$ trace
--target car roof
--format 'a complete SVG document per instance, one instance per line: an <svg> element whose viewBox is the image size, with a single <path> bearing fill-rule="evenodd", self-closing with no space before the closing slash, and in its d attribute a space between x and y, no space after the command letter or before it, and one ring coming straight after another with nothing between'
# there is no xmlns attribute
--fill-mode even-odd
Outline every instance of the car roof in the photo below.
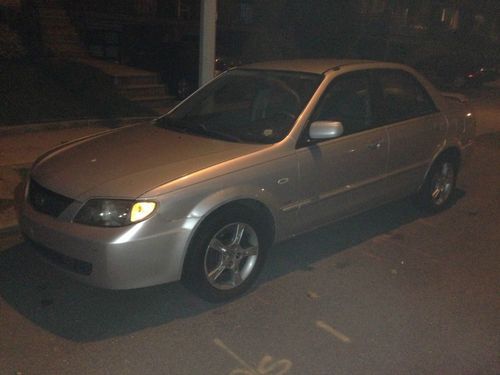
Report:
<svg viewBox="0 0 500 375"><path fill-rule="evenodd" d="M254 69L287 71L291 71L307 73L322 74L329 70L330 70L344 66L348 66L364 64L375 65L382 67L387 63L367 60L334 59L296 59L292 60L278 60L265 62L261 62L245 65L240 67L246 69Z"/></svg>

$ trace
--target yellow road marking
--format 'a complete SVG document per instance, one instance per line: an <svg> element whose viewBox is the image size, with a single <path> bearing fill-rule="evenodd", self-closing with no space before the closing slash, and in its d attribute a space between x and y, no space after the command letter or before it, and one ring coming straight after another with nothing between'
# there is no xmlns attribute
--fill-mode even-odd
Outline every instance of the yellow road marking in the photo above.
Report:
<svg viewBox="0 0 500 375"><path fill-rule="evenodd" d="M351 339L328 324L322 321L316 321L316 326L324 330L332 335L341 341L345 343L351 343Z"/></svg>
<svg viewBox="0 0 500 375"><path fill-rule="evenodd" d="M258 375L257 371L245 361L225 345L220 339L216 338L212 341L218 346L222 349L228 354L232 357L244 367L249 370L249 372L253 374Z"/></svg>

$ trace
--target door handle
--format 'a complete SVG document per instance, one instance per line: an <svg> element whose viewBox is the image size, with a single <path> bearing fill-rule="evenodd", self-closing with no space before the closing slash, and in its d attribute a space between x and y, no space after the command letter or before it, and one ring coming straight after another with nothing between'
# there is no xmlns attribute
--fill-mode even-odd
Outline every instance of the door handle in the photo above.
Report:
<svg viewBox="0 0 500 375"><path fill-rule="evenodd" d="M383 140L379 140L368 144L368 148L372 150L376 150L381 148L384 142Z"/></svg>

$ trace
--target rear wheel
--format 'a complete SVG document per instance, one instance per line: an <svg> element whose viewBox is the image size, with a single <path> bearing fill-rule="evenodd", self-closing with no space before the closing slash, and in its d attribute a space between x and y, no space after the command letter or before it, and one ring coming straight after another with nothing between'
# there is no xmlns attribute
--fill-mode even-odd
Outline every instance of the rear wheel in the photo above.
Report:
<svg viewBox="0 0 500 375"><path fill-rule="evenodd" d="M208 218L206 222L201 225L190 244L183 273L183 280L187 287L204 299L213 302L225 301L241 295L249 289L262 269L267 251L268 242L265 236L265 230L254 213L246 213L240 208L224 210Z"/></svg>
<svg viewBox="0 0 500 375"><path fill-rule="evenodd" d="M419 194L419 203L424 208L432 212L438 212L448 207L456 185L457 167L456 162L450 158L444 157L445 158L438 159L431 168L424 184Z"/></svg>

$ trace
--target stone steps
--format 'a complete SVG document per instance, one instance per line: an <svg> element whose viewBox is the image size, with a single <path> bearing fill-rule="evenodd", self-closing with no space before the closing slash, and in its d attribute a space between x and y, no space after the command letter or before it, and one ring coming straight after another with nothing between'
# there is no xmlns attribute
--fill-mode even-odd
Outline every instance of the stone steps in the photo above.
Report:
<svg viewBox="0 0 500 375"><path fill-rule="evenodd" d="M131 85L122 87L118 87L118 92L124 96L129 97L127 98L133 99L143 97L156 97L156 96L160 97L166 94L165 90L165 86L161 84L148 84L146 85Z"/></svg>
<svg viewBox="0 0 500 375"><path fill-rule="evenodd" d="M39 16L45 18L65 18L67 13L66 13L65 9L55 8L43 7L39 7L38 10Z"/></svg>
<svg viewBox="0 0 500 375"><path fill-rule="evenodd" d="M81 44L79 35L75 32L66 32L66 30L62 29L50 31L45 28L42 25L42 39L50 41L53 40L58 42L61 41L67 40L72 41L76 41L76 44Z"/></svg>
<svg viewBox="0 0 500 375"><path fill-rule="evenodd" d="M48 38L49 39L75 39L79 41L80 37L76 31L68 29L69 30L61 29L52 29L54 30L46 29L45 32L44 36Z"/></svg>
<svg viewBox="0 0 500 375"><path fill-rule="evenodd" d="M46 48L50 50L54 56L74 58L84 58L88 55L82 43L76 30L72 24L70 19L60 1L38 0L38 10L40 27L42 35L42 40Z"/></svg>
<svg viewBox="0 0 500 375"><path fill-rule="evenodd" d="M49 47L51 47L55 45L69 45L78 46L81 48L83 48L80 43L80 41L78 38L65 36L58 36L53 38L49 38L45 36L41 38L43 40L45 45Z"/></svg>
<svg viewBox="0 0 500 375"><path fill-rule="evenodd" d="M132 99L130 100L132 100L150 108L154 109L172 107L175 102L176 104L176 98L172 96L166 95L162 96L144 97L140 97Z"/></svg>
<svg viewBox="0 0 500 375"><path fill-rule="evenodd" d="M116 88L117 93L132 101L154 109L159 108L164 109L172 106L176 101L174 97L168 95L166 87L161 82L158 74L122 65L89 58L77 32L63 6L61 1L55 0L36 0L39 7L39 20L44 44L55 56L75 59L81 63L89 65L101 71L108 76L110 80Z"/></svg>
<svg viewBox="0 0 500 375"><path fill-rule="evenodd" d="M147 74L142 75L124 75L114 76L114 82L116 86L121 88L130 86L149 85L153 85L158 84L159 78L157 74L153 73Z"/></svg>
<svg viewBox="0 0 500 375"><path fill-rule="evenodd" d="M64 1L66 0L34 0L34 3L40 7L55 8L62 8L64 5Z"/></svg>
<svg viewBox="0 0 500 375"><path fill-rule="evenodd" d="M45 42L45 46L52 51L55 55L63 57L87 57L87 52L83 47L78 44L70 43L58 43L54 41Z"/></svg>
<svg viewBox="0 0 500 375"><path fill-rule="evenodd" d="M168 90L165 85L161 84L158 75L154 73L145 72L142 75L135 72L128 76L121 75L113 77L113 81L117 89L118 93L132 101L139 103L150 108L166 107L170 106L174 103L176 98L167 94Z"/></svg>
<svg viewBox="0 0 500 375"><path fill-rule="evenodd" d="M94 59L82 59L81 62L98 69L107 75L113 83L118 93L132 101L136 102L153 109L162 108L169 108L176 103L176 98L172 96L168 95L168 90L164 84L162 84L158 74L156 73L122 65Z"/></svg>
<svg viewBox="0 0 500 375"><path fill-rule="evenodd" d="M48 19L40 17L39 20L40 25L44 30L45 31L46 30L52 34L59 32L59 33L68 32L70 33L74 31L74 27L71 23L67 23L70 21L63 21L61 18L61 21L57 21L60 20L56 18L52 20L53 19Z"/></svg>

